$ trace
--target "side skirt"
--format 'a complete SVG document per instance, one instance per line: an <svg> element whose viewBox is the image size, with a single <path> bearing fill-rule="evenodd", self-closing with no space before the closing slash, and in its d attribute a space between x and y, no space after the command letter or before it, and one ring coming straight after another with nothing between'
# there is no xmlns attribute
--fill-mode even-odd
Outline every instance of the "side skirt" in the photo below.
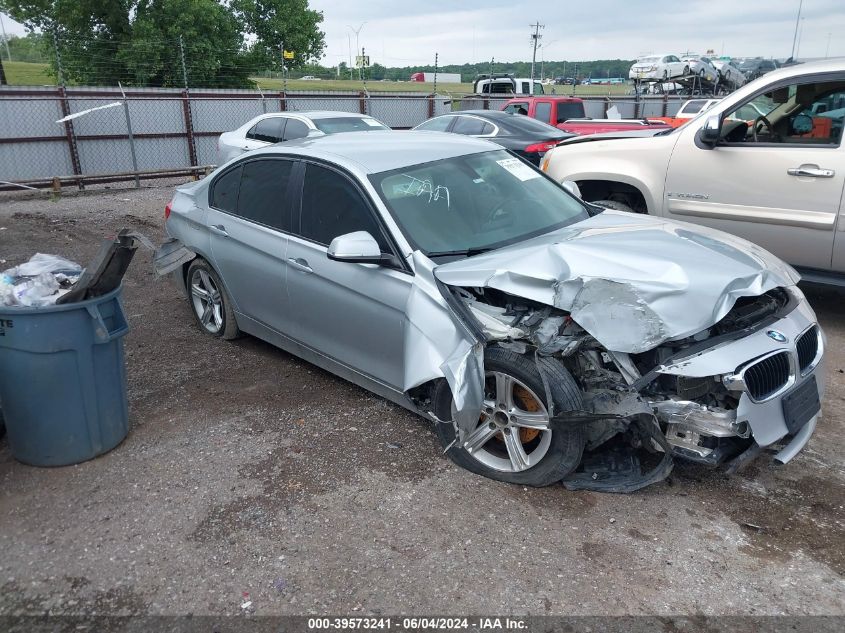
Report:
<svg viewBox="0 0 845 633"><path fill-rule="evenodd" d="M239 328L244 332L256 337L367 390L419 415L423 414L415 405L408 395L357 371L348 366L317 351L241 313L236 313L236 317Z"/></svg>

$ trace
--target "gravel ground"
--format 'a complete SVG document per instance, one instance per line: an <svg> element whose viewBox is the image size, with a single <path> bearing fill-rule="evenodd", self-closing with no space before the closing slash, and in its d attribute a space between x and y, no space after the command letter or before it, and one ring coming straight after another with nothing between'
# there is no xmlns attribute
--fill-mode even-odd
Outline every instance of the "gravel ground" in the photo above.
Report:
<svg viewBox="0 0 845 633"><path fill-rule="evenodd" d="M845 447L845 327L842 291L809 286L805 289L829 337L824 417L806 450L784 468L760 459L738 476L681 463L669 480L628 496L567 491L561 486L531 489L486 480L459 469L443 457L429 422L253 338L219 343L195 328L187 303L169 282L153 280L149 253L139 252L125 281L125 305L132 330L126 338L131 427L128 439L107 455L77 466L47 470L14 462L5 439L0 448L0 614L240 614L245 601L256 614L422 614L426 613L591 614L824 614L845 615ZM95 254L100 238L128 225L159 241L170 188L148 186L141 190L107 190L52 199L40 193L0 196L0 265L11 266L38 252L57 253L83 263Z"/></svg>

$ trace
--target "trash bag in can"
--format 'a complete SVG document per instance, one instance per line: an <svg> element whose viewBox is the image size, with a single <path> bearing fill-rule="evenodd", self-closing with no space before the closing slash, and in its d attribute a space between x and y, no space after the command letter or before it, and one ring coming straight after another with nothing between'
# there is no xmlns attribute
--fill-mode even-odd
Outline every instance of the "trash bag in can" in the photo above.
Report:
<svg viewBox="0 0 845 633"><path fill-rule="evenodd" d="M38 466L58 466L79 463L111 450L125 438L128 432L128 411L123 343L122 338L129 330L120 298L122 286L105 294L73 303L36 307L0 306L0 396L12 455L21 462Z"/></svg>

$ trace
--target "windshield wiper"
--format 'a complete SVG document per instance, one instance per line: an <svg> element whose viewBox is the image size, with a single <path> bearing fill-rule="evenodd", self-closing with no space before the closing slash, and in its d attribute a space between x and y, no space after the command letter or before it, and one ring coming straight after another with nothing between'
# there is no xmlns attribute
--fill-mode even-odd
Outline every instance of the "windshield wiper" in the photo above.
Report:
<svg viewBox="0 0 845 633"><path fill-rule="evenodd" d="M490 251L493 248L485 247L477 247L473 248L447 251L436 251L427 253L427 257L456 256L460 256L469 257Z"/></svg>

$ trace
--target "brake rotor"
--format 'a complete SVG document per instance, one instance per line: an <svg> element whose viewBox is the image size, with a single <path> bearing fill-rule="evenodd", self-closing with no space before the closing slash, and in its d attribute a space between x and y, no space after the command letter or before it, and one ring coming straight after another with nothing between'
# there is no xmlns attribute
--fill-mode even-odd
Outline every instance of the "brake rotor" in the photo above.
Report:
<svg viewBox="0 0 845 633"><path fill-rule="evenodd" d="M521 409L528 412L538 412L541 410L540 403L533 397L529 391L520 385L516 384L513 389L513 395ZM523 444L527 443L533 440L540 434L539 430L535 429L520 427L520 439Z"/></svg>

